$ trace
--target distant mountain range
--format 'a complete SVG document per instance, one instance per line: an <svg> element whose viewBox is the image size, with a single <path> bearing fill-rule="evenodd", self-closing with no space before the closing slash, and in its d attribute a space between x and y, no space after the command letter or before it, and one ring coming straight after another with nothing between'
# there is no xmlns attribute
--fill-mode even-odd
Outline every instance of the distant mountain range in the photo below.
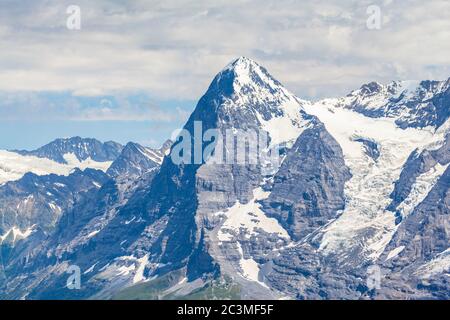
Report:
<svg viewBox="0 0 450 320"><path fill-rule="evenodd" d="M115 160L120 154L123 147L121 144L111 141L103 143L95 139L76 137L66 139L57 139L42 147L32 151L21 150L16 152L22 155L33 156L50 159L62 164L67 164L68 162L67 157L73 156L80 162L90 159L98 162L111 161Z"/></svg>
<svg viewBox="0 0 450 320"><path fill-rule="evenodd" d="M312 102L296 97L252 59L240 57L218 72L183 128L190 138L180 136L175 142L167 141L158 151L131 142L126 145L81 138L59 139L33 151L0 151L0 298L11 299L229 299L450 299L450 121L450 81L396 81L387 85L371 82L343 97ZM217 155L228 156L240 132L268 133L270 143L262 149L258 143L258 162L217 163ZM69 266L77 266L81 271L81 289L67 288ZM228 137L224 145L213 139L199 143L195 138L200 122L202 131ZM276 151L281 162L267 170L264 155ZM187 161L175 164L172 155L185 142L190 148L181 154ZM214 141L212 155L195 162L196 152L208 149L208 141ZM243 149L249 151L257 142L250 139Z"/></svg>

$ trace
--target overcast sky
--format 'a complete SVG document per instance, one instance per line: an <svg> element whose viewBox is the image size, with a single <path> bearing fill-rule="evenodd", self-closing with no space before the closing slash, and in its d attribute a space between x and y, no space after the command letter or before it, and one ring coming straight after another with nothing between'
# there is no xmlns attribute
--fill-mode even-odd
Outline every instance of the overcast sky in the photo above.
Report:
<svg viewBox="0 0 450 320"><path fill-rule="evenodd" d="M243 55L256 60L289 89L302 98L311 99L343 95L367 82L374 80L384 82L400 79L447 79L450 75L450 0L320 1L281 1L232 1L228 0L194 1L118 1L104 1L0 0L0 121L40 121L44 118L57 121L123 121L125 132L137 120L144 120L157 127L179 126L205 90L215 74L233 59ZM81 10L81 30L69 30L66 26L68 16L66 12L68 5L78 5ZM379 30L367 28L368 8L371 4L380 7L382 22ZM136 137L136 141L163 140L163 132L155 130L155 138ZM3 135L0 139L0 148L10 146L9 139ZM83 97L98 97L87 104ZM65 132L56 131L49 136L65 135ZM41 143L34 140L27 145ZM29 138L21 137L22 144Z"/></svg>

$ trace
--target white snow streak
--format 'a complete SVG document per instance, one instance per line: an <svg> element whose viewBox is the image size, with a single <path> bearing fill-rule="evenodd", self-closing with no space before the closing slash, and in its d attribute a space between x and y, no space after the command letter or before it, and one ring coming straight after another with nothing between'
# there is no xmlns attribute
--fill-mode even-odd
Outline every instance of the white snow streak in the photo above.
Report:
<svg viewBox="0 0 450 320"><path fill-rule="evenodd" d="M4 241L6 239L7 239L11 234L13 238L13 242L15 242L18 240L24 239L30 236L34 230L35 225L33 225L23 231L19 228L15 226L10 229L7 231L2 235L0 235L0 243Z"/></svg>
<svg viewBox="0 0 450 320"><path fill-rule="evenodd" d="M242 276L248 280L257 282L266 287L268 286L262 282L258 281L258 277L260 269L258 263L254 260L250 258L249 259L245 259L241 245L239 242L235 242L237 243L238 251L241 257L240 262L240 267L242 270Z"/></svg>
<svg viewBox="0 0 450 320"><path fill-rule="evenodd" d="M18 180L26 173L31 172L37 175L41 175L54 174L68 176L74 168L78 168L82 170L89 168L97 169L105 171L109 168L112 162L97 162L90 159L81 162L72 154L66 154L65 158L68 164L61 164L49 159L32 156L23 156L16 153L3 150L0 150L0 185L6 182Z"/></svg>
<svg viewBox="0 0 450 320"><path fill-rule="evenodd" d="M137 259L137 261L139 264L133 279L133 283L135 283L140 282L145 280L144 274L145 268L148 262L149 256L149 254L146 254L146 255L139 259Z"/></svg>
<svg viewBox="0 0 450 320"><path fill-rule="evenodd" d="M426 197L447 168L449 164L443 165L438 163L428 171L417 177L415 182L408 196L397 208L402 215L402 217L408 216Z"/></svg>
<svg viewBox="0 0 450 320"><path fill-rule="evenodd" d="M112 163L112 161L98 162L93 160L89 157L86 159L80 162L74 153L68 153L63 156L67 163L67 166L74 168L78 168L82 170L88 168L100 170L106 172Z"/></svg>
<svg viewBox="0 0 450 320"><path fill-rule="evenodd" d="M446 272L450 272L450 248L449 248L437 255L434 259L423 265L415 273L423 278L428 278L434 275L439 274Z"/></svg>
<svg viewBox="0 0 450 320"><path fill-rule="evenodd" d="M233 207L229 208L226 212L222 212L216 213L225 215L226 219L218 233L218 239L221 241L231 241L233 238L233 234L237 234L241 228L246 229L249 235L256 235L259 228L268 233L275 234L280 237L289 239L289 236L284 228L280 225L276 219L272 218L268 218L260 208L260 204L256 201L267 198L269 192L262 191L262 188L257 188L253 191L254 197L246 204L241 204L238 200Z"/></svg>
<svg viewBox="0 0 450 320"><path fill-rule="evenodd" d="M400 246L390 251L385 261L386 261L395 257L399 254L404 250L405 246Z"/></svg>

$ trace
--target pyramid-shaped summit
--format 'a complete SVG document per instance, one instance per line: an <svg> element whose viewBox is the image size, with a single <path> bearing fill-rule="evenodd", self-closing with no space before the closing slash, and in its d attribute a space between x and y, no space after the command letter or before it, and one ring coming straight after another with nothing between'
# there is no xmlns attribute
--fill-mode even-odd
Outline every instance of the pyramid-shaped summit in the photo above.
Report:
<svg viewBox="0 0 450 320"><path fill-rule="evenodd" d="M216 75L207 91L198 104L194 113L199 117L195 120L201 120L206 117L210 118L212 110L217 115L218 123L230 127L239 128L258 127L268 132L274 143L280 143L295 139L310 120L303 109L303 105L307 102L298 98L288 90L263 67L253 60L246 57L239 57L230 63Z"/></svg>
<svg viewBox="0 0 450 320"><path fill-rule="evenodd" d="M236 94L247 95L250 93L259 94L261 98L268 98L269 94L278 94L288 100L290 99L299 100L291 93L263 67L253 60L249 58L241 56L230 63L216 76L215 80L219 82L225 81L226 82L231 82L233 86L232 91Z"/></svg>

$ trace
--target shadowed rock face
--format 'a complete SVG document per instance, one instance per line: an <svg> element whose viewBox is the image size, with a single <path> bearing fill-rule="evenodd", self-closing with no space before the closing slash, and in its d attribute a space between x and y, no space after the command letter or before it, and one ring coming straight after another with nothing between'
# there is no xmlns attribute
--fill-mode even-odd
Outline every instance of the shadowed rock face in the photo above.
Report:
<svg viewBox="0 0 450 320"><path fill-rule="evenodd" d="M30 299L65 299L88 298L106 286L104 280L95 278L102 268L106 268L116 257L134 255L141 258L142 250L148 250L148 243L152 240L142 235L146 226L143 209L144 205L142 195L146 194L156 171L150 171L137 181L123 181L119 182L108 178L101 188L97 190L92 190L80 196L71 208L63 212L53 233L48 236L44 236L35 231L25 242L20 242L14 250L14 255L5 267L6 275L13 279L18 276L20 282L6 283L7 287L1 289L8 293L8 297L17 299L25 295ZM67 276L67 268L71 265L77 265L83 273L92 268L91 272L83 274L83 285L82 290L67 290L66 286ZM22 278L23 273L28 276Z"/></svg>
<svg viewBox="0 0 450 320"><path fill-rule="evenodd" d="M444 165L450 162L450 133L446 137L445 142L442 146L435 150L423 150L419 155L416 150L410 155L405 165L398 181L395 182L395 188L390 197L393 199L388 209L393 212L401 202L403 202L411 191L412 186L416 180L418 176L427 172L438 163Z"/></svg>
<svg viewBox="0 0 450 320"><path fill-rule="evenodd" d="M380 260L387 276L382 288L378 294L381 298L394 299L404 298L405 294L410 298L443 299L450 299L450 283L445 271L448 265L444 260L448 260L450 237L450 166L444 173L423 202L419 204L411 214L402 221L396 233L386 249ZM390 253L401 248L403 249L393 257L389 257Z"/></svg>
<svg viewBox="0 0 450 320"><path fill-rule="evenodd" d="M389 260L388 264L396 269L410 266L413 264L420 264L427 261L449 248L450 240L450 166L440 178L428 195L400 225L395 235L388 246L385 251L385 258L390 251L404 245L404 249L395 257Z"/></svg>
<svg viewBox="0 0 450 320"><path fill-rule="evenodd" d="M336 137L346 151L345 162L342 148L318 118L306 114L303 109L305 102L293 96L263 68L247 58L238 58L216 76L184 127L191 135L191 163L179 164L164 156L166 150L151 150L130 142L118 155L86 145L63 140L52 143L52 153L45 147L38 154L56 160L68 152L75 153L78 159L116 159L106 174L93 171L75 172L69 177L37 177L27 174L22 180L0 187L0 200L10 208L30 189L38 196L38 206L20 227L28 227L41 211L45 221L55 219L42 208L50 199L46 192L55 193L50 185L55 181L73 186L58 196L67 203L49 230L37 230L13 246L1 246L0 292L8 298L50 299L109 298L118 291L146 279L163 276L173 278L170 285L180 286L187 293L199 283L224 275L229 276L240 288L241 297L250 299L289 297L301 299L448 298L449 280L442 272L433 273L424 280L423 275L434 270L436 263L449 258L449 196L450 173L448 167L422 202L400 221L392 239L381 256L369 259L363 250L369 236L363 220L353 242L345 252L346 263L339 263L339 250L325 256L320 249L323 233L331 221L340 219L346 203L345 184L352 177L346 162L352 160L340 135ZM372 82L337 102L370 117L390 117L400 126L412 127L437 126L448 118L448 96L445 82L422 82L416 91L406 90L404 84L394 83L386 87ZM216 128L224 136L227 130L267 130L273 143L277 138L282 148L283 163L273 172L262 171L260 164L215 164L204 159L193 165L196 121L201 121L202 132ZM444 165L449 162L449 137L438 149L426 148L409 156L392 194L391 210L396 211L414 189L415 182L437 164ZM347 138L367 154L371 166L379 165L383 155L383 141L359 136L357 132ZM385 275L381 291L367 288L367 267L372 264L381 266ZM83 289L70 291L66 287L68 265L78 265L82 271ZM394 222L380 221L380 229L392 227ZM402 246L403 250L394 257L390 253ZM210 141L201 143L202 152ZM427 94L433 94L435 98L425 99ZM57 179L74 179L71 183ZM178 281L187 277L187 284Z"/></svg>
<svg viewBox="0 0 450 320"><path fill-rule="evenodd" d="M0 234L4 234L8 230L13 227L24 230L34 225L46 233L51 233L64 211L72 207L82 193L98 189L102 184L108 180L108 176L103 172L98 170L88 169L83 171L76 169L68 176L59 176L54 174L41 176L31 173L27 173L19 180L6 183L0 187L0 215L1 219L0 228Z"/></svg>
<svg viewBox="0 0 450 320"><path fill-rule="evenodd" d="M89 194L97 191L109 178L103 171L88 169L82 170L76 169L68 176L58 176L53 174L42 176L29 173L19 180L6 183L0 187L0 215L1 219L0 230L0 235L7 235L0 242L0 293L4 278L22 273L24 264L35 264L33 258L38 255L40 249L47 238L59 232L60 220L66 212L76 207L78 202ZM22 234L29 229L29 233L25 239L15 234L14 230L20 230ZM69 230L63 228L64 232Z"/></svg>
<svg viewBox="0 0 450 320"><path fill-rule="evenodd" d="M269 198L262 202L264 211L278 220L295 240L299 240L319 227L323 226L330 220L337 217L338 211L343 209L345 205L344 192L344 184L351 176L349 169L345 164L341 148L332 136L326 131L324 126L315 120L318 124L314 127L303 132L289 151L279 171L275 176L272 191Z"/></svg>
<svg viewBox="0 0 450 320"><path fill-rule="evenodd" d="M107 174L112 177L117 178L120 176L140 176L152 169L159 166L164 156L163 150L156 150L144 147L136 143L130 142L123 149L120 155L114 161L108 169Z"/></svg>

